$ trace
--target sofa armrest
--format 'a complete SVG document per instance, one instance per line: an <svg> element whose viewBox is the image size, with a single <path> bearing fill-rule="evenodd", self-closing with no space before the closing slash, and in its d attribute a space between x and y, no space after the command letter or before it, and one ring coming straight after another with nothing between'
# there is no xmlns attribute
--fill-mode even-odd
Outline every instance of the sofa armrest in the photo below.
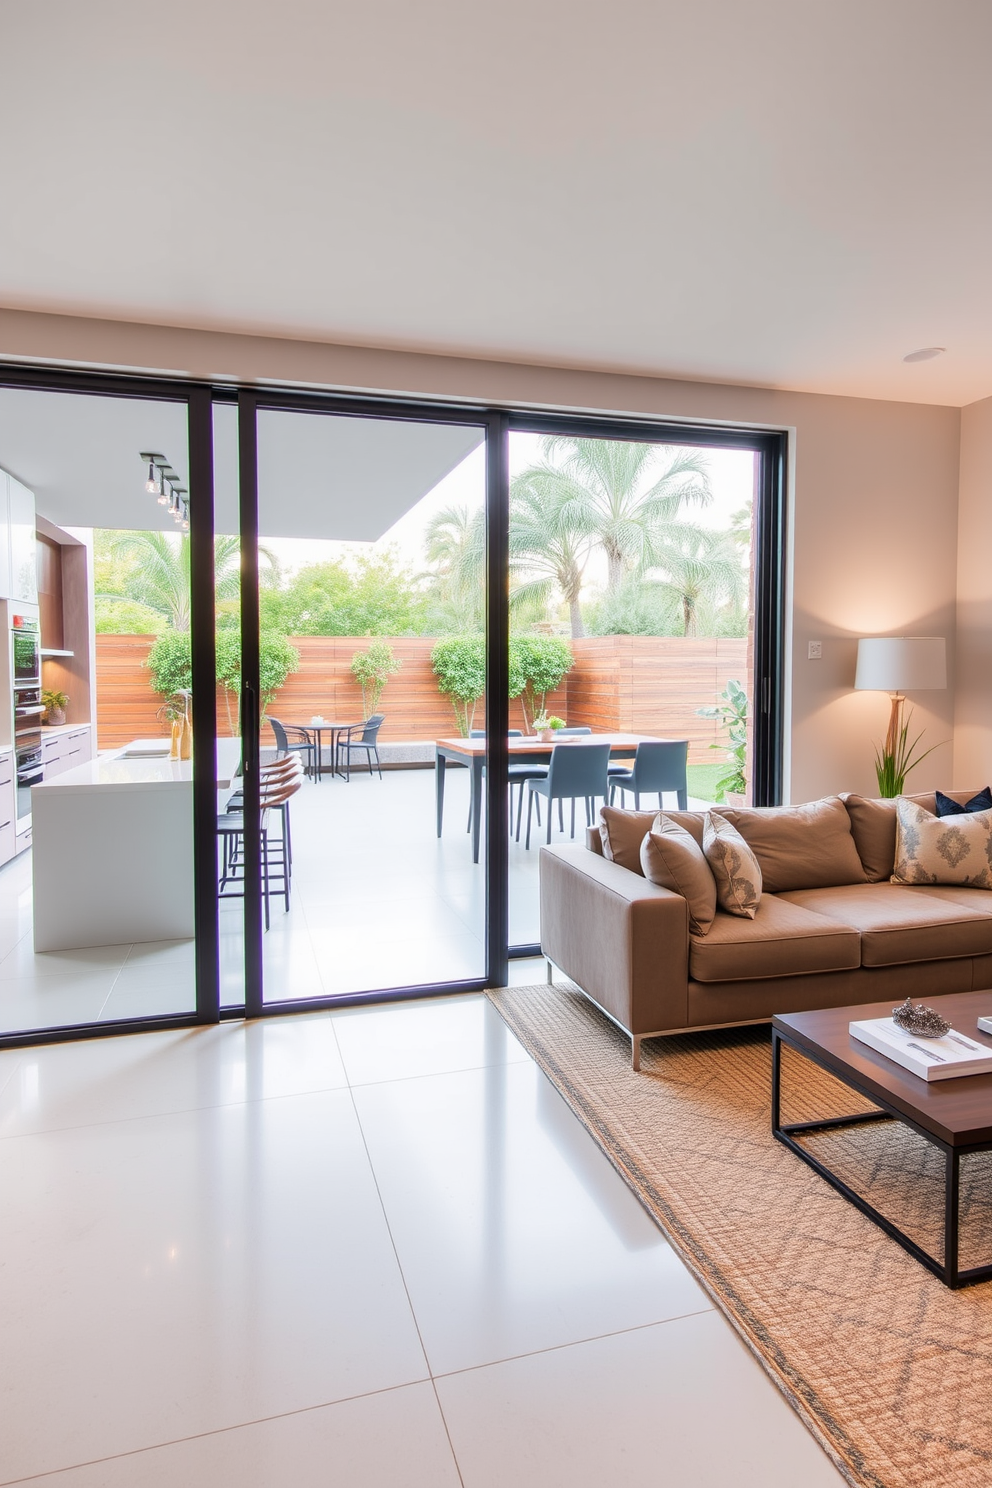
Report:
<svg viewBox="0 0 992 1488"><path fill-rule="evenodd" d="M580 846L542 847L540 860L542 952L633 1035L685 1027L688 1015L688 913L685 899Z"/></svg>

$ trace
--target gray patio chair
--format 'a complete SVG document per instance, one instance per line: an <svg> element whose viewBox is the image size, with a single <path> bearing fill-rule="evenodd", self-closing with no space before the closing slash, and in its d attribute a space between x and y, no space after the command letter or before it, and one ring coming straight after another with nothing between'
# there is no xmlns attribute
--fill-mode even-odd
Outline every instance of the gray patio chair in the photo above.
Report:
<svg viewBox="0 0 992 1488"><path fill-rule="evenodd" d="M385 719L384 715L374 714L362 724L350 727L339 732L335 756L335 771L337 771L339 762L344 759L346 781L350 783L351 765L351 756L353 752L365 752L369 774L372 775L372 760L374 755L380 780L383 778L377 745L378 733Z"/></svg>
<svg viewBox="0 0 992 1488"><path fill-rule="evenodd" d="M579 796L585 798L587 825L592 826L594 802L597 797L607 798L610 743L577 746L555 745L546 778L527 782L528 796L528 815L525 847L529 849L530 841L532 808L536 797L544 795L548 802L547 841L550 844L552 827L551 806L553 801L571 799L571 836L575 834L575 801Z"/></svg>
<svg viewBox="0 0 992 1488"><path fill-rule="evenodd" d="M677 793L678 809L684 812L687 808L687 774L686 769L688 741L644 741L638 744L632 768L614 765L609 769L610 805L618 788L623 793L630 791L634 793L635 809L640 810L640 793L657 792L659 809L663 807L662 792L673 792Z"/></svg>
<svg viewBox="0 0 992 1488"><path fill-rule="evenodd" d="M314 740L306 729L293 725L285 725L271 715L267 715L267 720L271 726L276 739L277 755L282 756L293 754L298 754L304 757L305 769L308 776L312 774L316 767L316 750Z"/></svg>

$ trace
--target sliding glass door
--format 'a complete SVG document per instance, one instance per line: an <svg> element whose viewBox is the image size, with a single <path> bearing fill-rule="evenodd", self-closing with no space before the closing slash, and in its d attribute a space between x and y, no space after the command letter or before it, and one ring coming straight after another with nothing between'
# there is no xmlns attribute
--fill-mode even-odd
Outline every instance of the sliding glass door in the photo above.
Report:
<svg viewBox="0 0 992 1488"><path fill-rule="evenodd" d="M761 806L782 798L785 435L107 376L7 367L0 385L0 1043L203 1022L373 998L470 989L504 982L508 956L538 952L540 846L581 841L603 800L655 806L717 802L734 792Z"/></svg>
<svg viewBox="0 0 992 1488"><path fill-rule="evenodd" d="M234 870L221 873L221 927L227 925L229 892L245 917L247 1005L254 1011L406 990L484 985L487 975L489 714L487 692L487 422L482 418L398 417L340 410L320 400L249 394L219 412L223 426L237 421L240 459L241 606L240 725L246 775L236 798L244 833L233 841Z"/></svg>

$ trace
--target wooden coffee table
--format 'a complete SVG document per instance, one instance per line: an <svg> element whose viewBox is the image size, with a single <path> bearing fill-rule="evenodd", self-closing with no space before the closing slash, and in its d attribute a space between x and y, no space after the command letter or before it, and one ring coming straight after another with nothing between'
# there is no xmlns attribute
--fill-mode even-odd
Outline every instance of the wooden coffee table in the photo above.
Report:
<svg viewBox="0 0 992 1488"><path fill-rule="evenodd" d="M958 1270L960 1161L963 1155L992 1150L992 1074L973 1075L928 1083L851 1037L848 1028L851 1021L888 1016L899 997L887 1002L776 1016L772 1024L772 1133L948 1286L955 1289L992 1277L992 1264ZM945 1155L944 1260L938 1261L853 1190L796 1140L796 1136L865 1122L894 1119L903 1122ZM781 1050L785 1043L881 1109L843 1117L782 1125L781 1118ZM979 1015L992 1015L992 990L932 997L926 1000L958 1029L992 1048L992 1039L975 1028Z"/></svg>

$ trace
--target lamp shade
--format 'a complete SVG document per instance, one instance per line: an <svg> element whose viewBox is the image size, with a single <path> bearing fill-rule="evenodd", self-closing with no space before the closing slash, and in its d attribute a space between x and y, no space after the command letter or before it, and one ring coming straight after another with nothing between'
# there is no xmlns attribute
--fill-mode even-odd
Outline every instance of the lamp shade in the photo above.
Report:
<svg viewBox="0 0 992 1488"><path fill-rule="evenodd" d="M874 690L895 693L946 688L946 647L944 637L896 637L892 638L864 638L859 640L855 686L856 690Z"/></svg>

